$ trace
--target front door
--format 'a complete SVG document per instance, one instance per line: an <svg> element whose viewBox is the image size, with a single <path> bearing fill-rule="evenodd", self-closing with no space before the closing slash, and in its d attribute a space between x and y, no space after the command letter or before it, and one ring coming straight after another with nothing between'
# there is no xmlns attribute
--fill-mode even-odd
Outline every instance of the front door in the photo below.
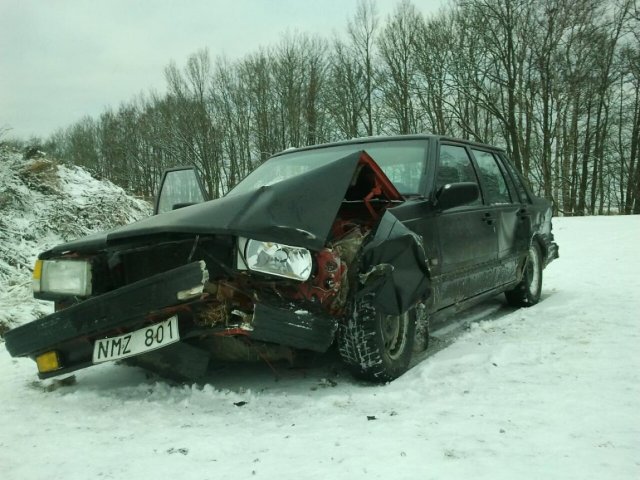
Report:
<svg viewBox="0 0 640 480"><path fill-rule="evenodd" d="M440 277L437 303L441 307L456 303L490 289L494 286L492 275L498 256L497 220L495 211L480 198L473 203L445 210L437 215L436 220L439 238L440 262L439 269ZM450 183L465 182L479 183L467 149L463 145L441 144L436 173L436 189Z"/></svg>

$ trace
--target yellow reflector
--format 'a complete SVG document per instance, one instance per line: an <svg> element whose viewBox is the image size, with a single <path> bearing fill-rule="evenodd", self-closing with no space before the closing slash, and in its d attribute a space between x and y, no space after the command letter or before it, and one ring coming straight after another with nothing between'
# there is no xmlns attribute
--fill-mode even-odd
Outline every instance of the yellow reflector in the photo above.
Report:
<svg viewBox="0 0 640 480"><path fill-rule="evenodd" d="M32 278L35 280L40 280L41 278L42 272L43 260L36 260L36 262L34 266L33 274Z"/></svg>
<svg viewBox="0 0 640 480"><path fill-rule="evenodd" d="M56 370L60 368L60 364L58 354L56 351L52 351L40 355L36 357L36 361L39 372L43 373L50 372Z"/></svg>

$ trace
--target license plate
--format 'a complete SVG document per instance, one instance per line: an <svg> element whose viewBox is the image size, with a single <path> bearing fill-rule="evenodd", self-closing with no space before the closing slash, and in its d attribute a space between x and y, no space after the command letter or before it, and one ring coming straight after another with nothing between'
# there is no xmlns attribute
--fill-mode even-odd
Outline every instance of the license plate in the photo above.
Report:
<svg viewBox="0 0 640 480"><path fill-rule="evenodd" d="M98 363L126 358L157 349L179 341L178 320L176 315L165 321L123 335L97 340L94 345L93 356L93 363Z"/></svg>

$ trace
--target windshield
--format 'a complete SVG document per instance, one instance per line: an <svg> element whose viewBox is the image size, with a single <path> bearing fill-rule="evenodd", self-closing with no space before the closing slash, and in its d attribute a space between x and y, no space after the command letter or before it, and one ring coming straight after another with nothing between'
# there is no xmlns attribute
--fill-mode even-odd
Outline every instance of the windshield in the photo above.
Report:
<svg viewBox="0 0 640 480"><path fill-rule="evenodd" d="M423 178L428 144L428 140L409 140L405 140L351 144L300 151L294 151L277 156L268 160L252 172L233 189L227 195L234 195L255 190L262 186L267 186L310 171L358 151L365 150L381 168L402 195L420 194Z"/></svg>

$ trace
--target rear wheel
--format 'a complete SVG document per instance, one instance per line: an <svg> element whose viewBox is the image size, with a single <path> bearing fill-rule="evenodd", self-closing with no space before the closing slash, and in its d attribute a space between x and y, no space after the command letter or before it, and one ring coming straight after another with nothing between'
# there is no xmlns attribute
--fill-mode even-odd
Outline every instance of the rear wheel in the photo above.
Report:
<svg viewBox="0 0 640 480"><path fill-rule="evenodd" d="M505 292L506 299L510 305L518 307L526 307L534 305L540 301L542 281L542 258L540 246L534 240L529 248L528 254L524 268L523 277L520 283L512 290Z"/></svg>
<svg viewBox="0 0 640 480"><path fill-rule="evenodd" d="M339 349L341 357L356 377L377 382L386 382L394 379L401 375L408 369L414 347L416 324L413 309L400 315L386 315L377 311L372 301L374 295L368 294L355 303L352 314L343 328L339 337Z"/></svg>

